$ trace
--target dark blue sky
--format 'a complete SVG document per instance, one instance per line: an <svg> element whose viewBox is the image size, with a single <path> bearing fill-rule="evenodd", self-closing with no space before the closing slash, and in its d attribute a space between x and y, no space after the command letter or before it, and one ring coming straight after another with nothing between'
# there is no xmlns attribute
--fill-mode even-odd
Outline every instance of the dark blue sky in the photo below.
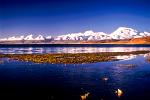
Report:
<svg viewBox="0 0 150 100"><path fill-rule="evenodd" d="M149 31L150 33L150 0L0 0L0 32L1 36L0 37L5 37L15 35L27 35L32 33L33 34L38 35L36 34L51 35L57 35L65 33L79 32L83 32L87 30L102 31L108 33L112 32L117 28L121 26L129 27L134 28L140 31Z"/></svg>

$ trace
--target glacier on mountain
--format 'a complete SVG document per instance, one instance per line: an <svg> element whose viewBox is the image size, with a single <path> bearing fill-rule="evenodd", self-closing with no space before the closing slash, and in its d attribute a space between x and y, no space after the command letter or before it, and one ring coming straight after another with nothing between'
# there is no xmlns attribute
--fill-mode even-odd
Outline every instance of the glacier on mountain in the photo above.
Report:
<svg viewBox="0 0 150 100"><path fill-rule="evenodd" d="M107 34L103 32L93 32L92 30L86 31L83 33L75 33L64 35L58 36L54 39L57 40L112 40L110 39L119 40L125 39L138 38L148 36L150 36L150 33L146 32L140 33L142 32L138 32L138 31L131 28L121 27L120 26L117 30L110 34Z"/></svg>

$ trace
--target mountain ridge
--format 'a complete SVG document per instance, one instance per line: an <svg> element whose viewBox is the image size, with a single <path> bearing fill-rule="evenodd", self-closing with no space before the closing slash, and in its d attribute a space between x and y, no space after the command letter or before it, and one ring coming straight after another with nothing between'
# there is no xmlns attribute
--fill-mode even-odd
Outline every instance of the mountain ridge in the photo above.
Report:
<svg viewBox="0 0 150 100"><path fill-rule="evenodd" d="M90 43L90 40L92 44L93 41L100 41L102 43L108 43L128 40L128 42L132 43L136 41L136 42L139 41L141 42L142 40L144 41L142 38L146 39L147 40L145 37L149 37L147 38L150 39L149 36L150 38L150 33L148 32L140 32L134 29L125 27L119 27L119 28L110 34L107 34L103 32L95 32L91 30L86 31L83 33L79 32L81 33L72 33L63 35L55 36L50 36L44 37L46 36L39 35L36 37L33 35L32 34L25 37L26 36L22 36L16 37L14 36L6 38L0 39L0 43L11 42L26 42L28 43L38 41L37 43L44 42L61 41L79 41L79 43ZM141 40L139 40L140 38ZM144 43L143 41L142 43Z"/></svg>

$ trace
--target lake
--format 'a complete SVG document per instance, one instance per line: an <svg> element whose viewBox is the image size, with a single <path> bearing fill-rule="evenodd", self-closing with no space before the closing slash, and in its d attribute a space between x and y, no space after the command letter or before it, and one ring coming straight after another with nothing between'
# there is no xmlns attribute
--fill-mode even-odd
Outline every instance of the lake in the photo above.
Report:
<svg viewBox="0 0 150 100"><path fill-rule="evenodd" d="M6 58L1 58L0 69L0 98L4 98L26 99L57 100L81 100L81 95L89 94L86 100L150 100L150 62L147 61L147 57L150 56L149 54L142 54L144 55L139 55L117 56L122 59L118 61L100 62L94 63L72 64L60 64L40 63L42 64L37 63L14 60ZM7 46L9 47L0 47L0 54L29 54L62 53L87 53L110 52L126 52L146 50L150 50L150 46L108 46L110 47L104 46L93 46L87 47L89 46L79 47L80 46L74 47L68 46L57 47L53 46L49 47L13 47ZM119 97L116 92L117 88L118 89L122 90L123 94Z"/></svg>

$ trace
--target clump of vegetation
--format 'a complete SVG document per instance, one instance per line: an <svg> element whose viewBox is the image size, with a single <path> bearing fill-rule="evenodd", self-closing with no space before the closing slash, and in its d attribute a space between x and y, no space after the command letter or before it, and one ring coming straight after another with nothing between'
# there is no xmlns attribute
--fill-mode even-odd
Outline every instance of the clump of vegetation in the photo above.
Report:
<svg viewBox="0 0 150 100"><path fill-rule="evenodd" d="M57 63L64 64L73 64L88 63L103 62L108 61L112 61L117 60L115 56L128 55L132 54L134 55L141 54L145 54L150 52L150 51L135 51L131 52L109 52L93 53L79 53L73 54L69 53L57 54L0 54L0 58L9 58L15 60L26 61L30 61L36 63L44 63L59 64Z"/></svg>

